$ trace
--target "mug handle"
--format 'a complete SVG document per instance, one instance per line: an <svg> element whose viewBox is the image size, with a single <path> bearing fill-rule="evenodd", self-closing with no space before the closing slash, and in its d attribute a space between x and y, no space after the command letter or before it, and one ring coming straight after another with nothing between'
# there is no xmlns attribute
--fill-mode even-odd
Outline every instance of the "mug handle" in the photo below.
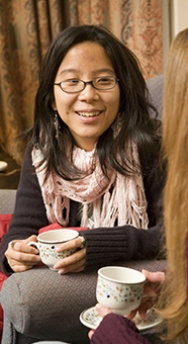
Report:
<svg viewBox="0 0 188 344"><path fill-rule="evenodd" d="M39 251L38 244L38 242L30 241L32 242L27 243L27 245L36 247Z"/></svg>

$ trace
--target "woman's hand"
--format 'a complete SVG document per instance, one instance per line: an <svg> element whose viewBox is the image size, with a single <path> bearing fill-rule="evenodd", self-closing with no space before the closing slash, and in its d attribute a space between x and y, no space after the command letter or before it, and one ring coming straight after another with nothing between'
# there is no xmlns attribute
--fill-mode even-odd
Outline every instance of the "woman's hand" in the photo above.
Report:
<svg viewBox="0 0 188 344"><path fill-rule="evenodd" d="M132 320L136 314L138 311L142 319L144 319L146 315L147 310L152 307L160 290L161 284L164 282L165 278L165 273L163 272L150 272L146 270L142 270L142 273L146 276L147 280L144 287L144 296L140 305L139 308L131 312L127 318L131 319ZM96 304L96 309L99 314L103 319L107 314L111 313L111 310L104 306L100 304ZM94 330L90 330L88 334L90 340L94 332Z"/></svg>
<svg viewBox="0 0 188 344"><path fill-rule="evenodd" d="M14 272L22 272L30 269L35 265L36 265L41 262L40 257L38 254L38 250L35 248L31 246L27 245L30 241L37 241L37 236L33 235L28 238L24 240L15 240L9 243L8 247L5 253L9 266L11 267Z"/></svg>
<svg viewBox="0 0 188 344"><path fill-rule="evenodd" d="M98 303L97 305L96 303L96 307L95 305L97 311L99 315L103 318L108 314L111 313L111 310L105 306L102 305ZM94 332L94 330L90 330L88 334L88 338L89 336L90 340Z"/></svg>
<svg viewBox="0 0 188 344"><path fill-rule="evenodd" d="M58 252L62 252L69 249L75 248L79 249L76 252L69 256L58 261L54 266L55 269L58 269L58 273L61 274L65 274L69 272L80 272L84 270L85 265L85 261L86 251L85 247L82 248L83 244L83 237L80 236L75 239L60 245L59 246L57 250Z"/></svg>
<svg viewBox="0 0 188 344"><path fill-rule="evenodd" d="M158 294L160 290L161 284L164 282L165 278L165 273L163 272L150 272L146 270L142 270L142 272L146 277L147 280L144 287L144 295L140 306L135 310L130 313L128 317L129 319L133 319L137 312L138 311L142 319L144 319L146 315L147 310L151 308L154 304L156 300Z"/></svg>

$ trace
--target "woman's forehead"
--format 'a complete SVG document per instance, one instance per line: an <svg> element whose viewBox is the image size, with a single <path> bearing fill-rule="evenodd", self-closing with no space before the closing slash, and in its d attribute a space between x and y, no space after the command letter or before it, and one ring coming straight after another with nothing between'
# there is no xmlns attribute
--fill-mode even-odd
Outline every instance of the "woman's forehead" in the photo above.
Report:
<svg viewBox="0 0 188 344"><path fill-rule="evenodd" d="M111 73L115 72L111 61L104 48L100 44L93 42L83 42L85 43L80 43L76 45L69 49L69 50L63 59L59 67L58 74L63 74L68 72L84 70L89 69L95 71L102 71Z"/></svg>

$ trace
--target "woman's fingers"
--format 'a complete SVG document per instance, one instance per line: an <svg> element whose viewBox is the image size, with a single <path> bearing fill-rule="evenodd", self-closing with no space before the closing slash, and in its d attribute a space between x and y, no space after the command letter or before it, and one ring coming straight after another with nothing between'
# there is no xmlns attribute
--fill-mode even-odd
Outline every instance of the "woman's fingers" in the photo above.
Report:
<svg viewBox="0 0 188 344"><path fill-rule="evenodd" d="M85 240L83 236L78 236L77 238L69 241L65 243L60 244L57 248L57 252L62 252L66 250L77 248L78 249L80 248L81 249L85 247Z"/></svg>
<svg viewBox="0 0 188 344"><path fill-rule="evenodd" d="M72 264L66 266L62 268L59 268L58 271L59 274L65 274L71 272L80 272L84 270L85 264L85 256L84 258ZM55 265L54 268L56 268Z"/></svg>
<svg viewBox="0 0 188 344"><path fill-rule="evenodd" d="M37 236L33 235L27 239L21 240L14 240L9 243L7 250L5 253L8 263L14 272L18 272L27 270L33 267L33 265L39 264L41 261L37 248L27 245L31 241L37 241ZM84 270L85 264L85 258L86 254L85 243L84 237L80 236L75 239L63 244L59 246L58 251L60 252L68 249L72 249L74 248L78 250L72 255L58 261L54 266L55 269L58 269L58 274L64 274L70 272L79 272Z"/></svg>
<svg viewBox="0 0 188 344"><path fill-rule="evenodd" d="M150 272L146 270L142 270L142 273L146 276L147 280L144 287L144 295L141 302L140 306L129 314L128 318L132 320L138 311L142 319L144 319L146 315L147 310L151 308L154 304L156 300L158 294L160 290L161 285L164 281L165 277L165 273L160 271L154 272Z"/></svg>
<svg viewBox="0 0 188 344"><path fill-rule="evenodd" d="M88 334L89 339L91 339L94 333L94 330L90 330Z"/></svg>
<svg viewBox="0 0 188 344"><path fill-rule="evenodd" d="M81 271L84 269L85 263L86 249L84 248L82 249L76 251L76 252L69 256L65 258L59 260L54 266L54 268L59 270L59 273L75 272Z"/></svg>
<svg viewBox="0 0 188 344"><path fill-rule="evenodd" d="M151 272L143 269L142 272L145 276L149 282L159 284L163 283L165 279L165 273L160 271L155 272Z"/></svg>
<svg viewBox="0 0 188 344"><path fill-rule="evenodd" d="M105 306L101 304L97 303L96 306L95 305L97 311L102 318L108 314L113 312L108 308Z"/></svg>
<svg viewBox="0 0 188 344"><path fill-rule="evenodd" d="M13 271L18 272L25 271L29 269L40 262L40 257L38 254L38 250L32 246L28 246L27 243L30 241L36 241L36 237L37 236L33 235L32 236L26 239L22 240L14 240L9 243L5 255L9 264Z"/></svg>
<svg viewBox="0 0 188 344"><path fill-rule="evenodd" d="M32 268L34 264L32 263L22 263L15 260L11 260L13 259L9 260L8 261L8 262L11 268L14 272L22 272L28 270Z"/></svg>

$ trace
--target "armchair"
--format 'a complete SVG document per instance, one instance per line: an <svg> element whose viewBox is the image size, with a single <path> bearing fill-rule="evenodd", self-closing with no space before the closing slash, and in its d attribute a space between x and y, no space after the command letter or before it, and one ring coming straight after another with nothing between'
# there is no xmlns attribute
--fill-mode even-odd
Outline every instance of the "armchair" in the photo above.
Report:
<svg viewBox="0 0 188 344"><path fill-rule="evenodd" d="M88 329L80 323L79 318L80 313L85 309L94 306L96 302L95 291L97 279L97 274L95 270L88 273L73 273L61 276L45 267L38 267L25 272L12 274L9 278L4 281L0 296L0 300L4 311L4 326L1 344L31 344L38 341L46 340L63 341L74 344L84 344L89 343L88 334ZM150 92L151 100L157 108L159 113L159 119L162 119L162 105L163 77L159 76L148 81L148 87ZM141 270L143 268L153 271L165 269L166 261L144 261L120 262L116 265L131 267Z"/></svg>
<svg viewBox="0 0 188 344"><path fill-rule="evenodd" d="M16 193L17 190L15 189L0 189L0 214L12 214L14 210L15 201Z"/></svg>

